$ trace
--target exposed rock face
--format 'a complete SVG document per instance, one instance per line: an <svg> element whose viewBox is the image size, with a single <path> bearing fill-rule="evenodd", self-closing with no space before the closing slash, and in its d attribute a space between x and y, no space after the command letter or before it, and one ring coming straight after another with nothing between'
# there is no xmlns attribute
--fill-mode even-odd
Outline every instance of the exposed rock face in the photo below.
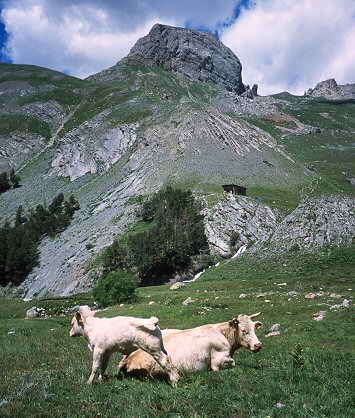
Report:
<svg viewBox="0 0 355 418"><path fill-rule="evenodd" d="M348 245L353 242L355 235L355 199L350 197L332 196L324 196L322 197L312 198L303 202L289 215L279 224L270 240L270 249L276 253L293 249L298 249L311 251L317 247L322 247L325 245Z"/></svg>
<svg viewBox="0 0 355 418"><path fill-rule="evenodd" d="M243 97L246 97L250 99L254 99L258 94L257 95L258 85L256 84L254 84L250 90L250 85L245 86L245 92L243 93L242 94Z"/></svg>
<svg viewBox="0 0 355 418"><path fill-rule="evenodd" d="M140 64L157 65L171 72L183 74L193 80L197 80L206 82L210 81L224 86L227 90L232 91L238 94L242 94L245 90L242 80L241 74L242 66L237 56L210 33L205 33L190 29L178 28L160 24L155 24L148 35L138 40L127 57L120 61L117 65L119 66L128 62ZM89 78L100 78L100 74ZM108 76L107 69L102 75Z"/></svg>
<svg viewBox="0 0 355 418"><path fill-rule="evenodd" d="M308 199L300 204L296 209L282 220L281 215L266 205L249 198L240 196L227 196L212 208L206 210L205 229L212 252L227 256L242 246L253 241L257 242L248 252L261 255L279 254L292 250L312 251L326 245L348 245L352 243L355 237L355 199L350 197L332 196L326 196ZM234 248L230 247L231 238L234 233Z"/></svg>
<svg viewBox="0 0 355 418"><path fill-rule="evenodd" d="M344 100L355 99L355 84L338 85L335 79L329 79L318 83L314 89L309 89L306 94L307 96L318 97L323 97L332 100Z"/></svg>
<svg viewBox="0 0 355 418"><path fill-rule="evenodd" d="M354 115L349 103L345 103L346 112L332 112L331 103L320 112L315 100L287 96L263 97L257 95L257 86L247 87L242 84L240 62L234 54L211 35L157 24L148 36L139 41L128 57L113 67L84 81L43 69L11 64L0 64L0 172L14 168L20 173L21 186L0 195L0 218L12 220L19 206L24 205L26 211L51 201L61 191L67 196L73 195L79 200L81 208L67 229L53 238L44 238L39 249L39 262L22 285L23 294L28 296L65 295L90 290L96 273L93 261L101 251L124 232L135 219L137 196L150 194L168 184L187 185L210 199L204 187L237 182L251 190L286 190L291 193L302 188L302 197L313 191L322 174L317 161L330 154L325 152L330 149L343 154L353 151L352 141ZM236 197L222 197L219 203L206 214L206 227L211 247L220 254L229 255L248 243L256 242L246 250L254 259L259 248L261 253L286 250L296 245L307 250L329 243L348 243L354 233L354 217L345 198L336 198L305 202L283 221L275 210L252 198ZM286 149L283 139L287 134L295 144L298 136L308 134L301 154L292 148ZM327 88L337 97L344 90L333 81ZM346 187L355 182L352 172L338 172L347 179ZM320 155L316 161L309 157L319 145ZM302 115L309 109L310 113L308 125ZM315 139L309 134L326 132ZM211 203L222 196L212 194ZM317 112L314 122L311 116L313 109ZM331 136L331 145L323 140Z"/></svg>
<svg viewBox="0 0 355 418"><path fill-rule="evenodd" d="M136 141L135 125L124 125L106 130L104 135L99 135L95 129L95 123L91 119L87 124L69 133L61 142L52 162L52 175L69 176L71 181L81 177L87 173L95 174L106 170L120 159L128 149ZM91 140L94 135L96 140Z"/></svg>
<svg viewBox="0 0 355 418"><path fill-rule="evenodd" d="M31 158L33 154L39 153L45 147L45 139L40 136L28 133L26 134L19 132L14 132L8 137L0 135L0 141L2 145L0 151L0 170L8 171L12 168L17 167L27 162Z"/></svg>
<svg viewBox="0 0 355 418"><path fill-rule="evenodd" d="M273 212L269 206L260 203L250 198L239 196L228 195L215 206L207 211L205 222L205 231L210 245L211 251L226 256L252 241L262 241L268 239L276 227L277 221L277 214ZM233 248L230 247L231 239L234 234Z"/></svg>

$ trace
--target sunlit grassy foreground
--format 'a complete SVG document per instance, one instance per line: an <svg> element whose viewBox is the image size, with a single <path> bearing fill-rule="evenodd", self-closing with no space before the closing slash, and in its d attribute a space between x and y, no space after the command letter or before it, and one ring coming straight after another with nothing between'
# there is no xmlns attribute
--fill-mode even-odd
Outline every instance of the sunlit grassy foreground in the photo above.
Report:
<svg viewBox="0 0 355 418"><path fill-rule="evenodd" d="M347 265L331 271L303 276L290 272L289 277L258 274L240 275L231 263L218 270L208 272L204 278L177 291L171 291L168 286L140 288L138 304L116 307L100 312L99 316L129 315L146 317L154 315L161 319L161 327L188 328L208 323L225 321L241 313L251 314L261 310L264 327L258 334L263 346L261 352L255 354L242 349L235 354L236 368L217 373L211 372L184 374L177 388L173 388L167 382L118 377L115 371L120 355L114 355L109 366L110 380L104 384L87 385L86 381L90 373L92 356L83 339L70 339L69 334L71 317L56 316L48 319L25 320L26 310L34 305L52 308L52 312L59 311L59 306L72 306L78 303L90 302L90 297L74 297L69 300L48 300L25 302L17 300L1 300L0 313L0 370L0 416L6 417L217 417L351 417L355 415L354 400L355 365L354 358L355 333L353 328L354 310L352 305L353 269ZM281 324L281 335L265 338L274 323ZM350 307L334 309L329 307L343 302L344 298L350 300ZM317 322L312 316L321 310L326 311L324 320ZM304 298L308 292L319 293L314 299ZM194 300L186 306L181 305L189 296ZM296 296L288 296L289 291L297 292Z"/></svg>

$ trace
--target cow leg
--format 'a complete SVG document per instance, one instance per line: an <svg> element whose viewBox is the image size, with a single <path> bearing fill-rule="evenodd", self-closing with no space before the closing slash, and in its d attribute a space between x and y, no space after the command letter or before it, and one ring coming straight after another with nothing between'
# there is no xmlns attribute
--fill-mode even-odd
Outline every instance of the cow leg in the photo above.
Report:
<svg viewBox="0 0 355 418"><path fill-rule="evenodd" d="M171 383L174 385L176 385L180 378L176 368L173 364L170 357L166 354L161 351L150 351L146 350L155 360L168 375Z"/></svg>
<svg viewBox="0 0 355 418"><path fill-rule="evenodd" d="M106 352L102 354L100 361L100 371L99 380L105 380L107 377L107 375L105 374L109 361L111 354L110 352Z"/></svg>
<svg viewBox="0 0 355 418"><path fill-rule="evenodd" d="M229 356L229 352L227 351L213 351L211 354L211 369L214 371L219 371L225 369L233 368L235 367L235 363L234 359Z"/></svg>
<svg viewBox="0 0 355 418"><path fill-rule="evenodd" d="M93 380L95 379L96 374L101 362L102 355L103 355L102 351L95 348L94 349L93 354L93 358L92 371L90 376L87 382L88 384L92 384Z"/></svg>
<svg viewBox="0 0 355 418"><path fill-rule="evenodd" d="M233 368L235 367L235 363L234 359L228 356L223 359L222 360L220 364L220 368L223 369L228 369Z"/></svg>
<svg viewBox="0 0 355 418"><path fill-rule="evenodd" d="M126 367L126 361L127 355L124 355L119 363L117 367L117 372L118 374L125 371Z"/></svg>

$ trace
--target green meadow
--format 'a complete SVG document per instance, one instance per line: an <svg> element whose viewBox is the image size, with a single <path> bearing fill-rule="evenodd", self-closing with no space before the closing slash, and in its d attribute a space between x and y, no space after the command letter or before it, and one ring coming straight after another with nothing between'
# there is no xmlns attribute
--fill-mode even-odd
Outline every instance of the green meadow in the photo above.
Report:
<svg viewBox="0 0 355 418"><path fill-rule="evenodd" d="M92 386L85 384L91 370L91 354L83 338L69 338L71 316L61 316L61 310L65 307L94 302L90 294L73 296L69 298L50 298L24 302L18 299L2 299L0 307L0 371L0 417L258 417L355 417L354 390L355 375L354 348L355 343L353 298L354 276L353 247L338 256L326 259L313 270L310 259L301 271L291 265L282 271L277 265L270 263L270 269L246 268L247 260L222 261L220 266L210 269L197 281L177 291L170 290L168 285L139 288L139 302L131 305L114 306L97 314L101 316L126 315L144 317L159 316L161 328L188 328L210 323L226 321L242 313L250 314L262 311L263 329L257 333L264 347L258 354L244 349L238 350L235 355L236 365L234 369L218 372L183 373L176 389L164 381L124 377L117 374L116 369L121 354L113 355L108 369L110 377L106 383L95 382ZM25 319L26 310L35 305L44 308L53 316L46 319ZM268 337L272 324L280 324L281 335ZM323 321L314 321L314 315L320 311L326 311ZM331 308L344 302L344 298L350 301L349 307ZM194 301L186 306L181 303L189 297ZM310 292L316 295L313 300L305 297ZM297 292L295 296L288 296L289 291Z"/></svg>

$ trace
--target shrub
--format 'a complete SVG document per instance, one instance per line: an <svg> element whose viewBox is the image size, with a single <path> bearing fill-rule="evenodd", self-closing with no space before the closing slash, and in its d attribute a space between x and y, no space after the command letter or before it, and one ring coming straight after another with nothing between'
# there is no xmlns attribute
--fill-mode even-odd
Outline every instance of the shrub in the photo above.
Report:
<svg viewBox="0 0 355 418"><path fill-rule="evenodd" d="M233 231L232 230L230 234L229 247L231 251L234 251L236 246L240 238L240 236L239 232Z"/></svg>
<svg viewBox="0 0 355 418"><path fill-rule="evenodd" d="M107 306L125 302L134 302L137 298L136 290L138 285L138 280L134 274L122 271L117 271L115 272L111 272L106 276L100 279L93 289L93 295L100 306L105 307Z"/></svg>

